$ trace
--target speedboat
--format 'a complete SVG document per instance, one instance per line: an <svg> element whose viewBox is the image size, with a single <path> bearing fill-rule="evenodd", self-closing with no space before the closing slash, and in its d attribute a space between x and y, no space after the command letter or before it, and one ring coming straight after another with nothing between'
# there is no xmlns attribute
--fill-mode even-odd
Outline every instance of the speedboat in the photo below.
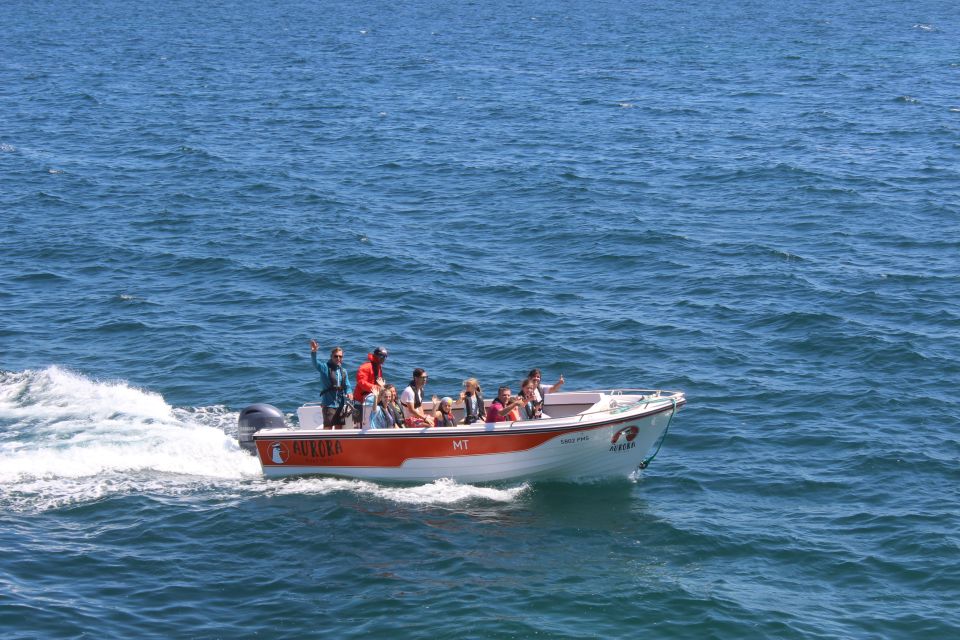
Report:
<svg viewBox="0 0 960 640"><path fill-rule="evenodd" d="M282 412L271 405L259 404L247 407L240 415L239 443L258 456L265 477L320 475L380 481L423 482L446 478L464 482L486 482L506 480L570 480L626 476L648 465L658 452L676 412L687 402L683 392L633 389L560 392L546 394L543 419L438 427L379 429L362 428L324 429L320 404L308 403L297 410L298 425L291 426ZM431 410L431 402L424 402L424 409Z"/></svg>

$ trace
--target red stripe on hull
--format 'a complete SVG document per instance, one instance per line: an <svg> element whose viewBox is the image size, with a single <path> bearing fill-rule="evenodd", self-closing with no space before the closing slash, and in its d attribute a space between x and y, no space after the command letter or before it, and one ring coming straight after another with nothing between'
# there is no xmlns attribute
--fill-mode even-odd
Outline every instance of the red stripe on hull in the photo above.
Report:
<svg viewBox="0 0 960 640"><path fill-rule="evenodd" d="M360 468L370 467L385 468L400 468L407 460L500 454L526 451L569 433L590 431L647 417L672 409L666 406L642 415L631 415L598 423L577 423L554 427L521 428L515 434L508 431L479 431L465 426L462 433L442 433L429 429L413 433L408 430L388 430L359 432L315 431L297 438L297 431L292 430L273 437L269 434L258 434L255 438L258 455L263 467Z"/></svg>
<svg viewBox="0 0 960 640"><path fill-rule="evenodd" d="M407 460L415 458L433 458L507 453L527 450L566 433L586 430L582 427L536 433L485 433L477 432L460 434L416 436L412 435L380 436L357 438L324 435L300 438L291 437L256 441L258 455L265 466L367 467L399 467Z"/></svg>

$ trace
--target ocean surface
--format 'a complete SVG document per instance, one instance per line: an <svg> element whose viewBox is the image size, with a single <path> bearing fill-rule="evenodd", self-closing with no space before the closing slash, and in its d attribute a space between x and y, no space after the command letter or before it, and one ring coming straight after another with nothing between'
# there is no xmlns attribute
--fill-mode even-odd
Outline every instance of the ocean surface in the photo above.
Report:
<svg viewBox="0 0 960 640"><path fill-rule="evenodd" d="M955 1L515 2L36 2L0 4L0 630L3 638L951 638L960 635L960 7ZM488 391L539 366L547 383L564 374L567 389L638 387L684 390L689 398L652 466L631 478L606 482L394 485L335 479L263 480L258 463L235 444L237 413L252 402L270 402L289 414L319 393L307 342L313 337L326 349L342 344L352 373L376 344L389 346L387 379L404 384L414 366L430 371L429 392L453 395L465 377L477 376Z"/></svg>

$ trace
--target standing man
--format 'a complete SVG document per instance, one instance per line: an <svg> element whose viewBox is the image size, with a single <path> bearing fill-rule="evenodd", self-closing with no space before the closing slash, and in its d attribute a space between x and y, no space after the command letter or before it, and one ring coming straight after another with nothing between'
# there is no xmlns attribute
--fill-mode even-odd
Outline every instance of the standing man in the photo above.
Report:
<svg viewBox="0 0 960 640"><path fill-rule="evenodd" d="M343 349L338 346L333 348L330 353L330 359L325 363L319 363L317 359L318 344L314 339L310 340L312 365L321 373L321 386L320 401L322 408L324 428L331 429L340 429L344 426L347 413L350 407L345 405L351 391L351 385L347 371L342 365L343 359Z"/></svg>
<svg viewBox="0 0 960 640"><path fill-rule="evenodd" d="M357 373L356 380L357 381L353 396L355 400L362 403L368 394L372 392L378 392L386 383L383 373L383 365L388 356L388 352L386 348L382 346L376 346L372 353L368 353L367 357L368 361L360 366Z"/></svg>
<svg viewBox="0 0 960 640"><path fill-rule="evenodd" d="M387 383L383 374L383 365L388 355L387 349L382 346L377 346L367 356L368 361L359 367L356 378L357 383L354 392L354 400L362 404L362 427L366 428L377 400L377 396ZM374 396L365 402L372 393Z"/></svg>

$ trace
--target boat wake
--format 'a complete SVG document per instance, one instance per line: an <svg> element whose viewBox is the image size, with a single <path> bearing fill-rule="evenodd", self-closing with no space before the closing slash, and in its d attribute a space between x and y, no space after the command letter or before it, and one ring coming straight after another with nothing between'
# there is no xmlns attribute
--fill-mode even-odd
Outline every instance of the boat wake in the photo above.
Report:
<svg viewBox="0 0 960 640"><path fill-rule="evenodd" d="M319 494L323 495L343 491L347 491L402 504L421 505L446 505L478 500L507 503L515 500L529 489L529 485L525 483L518 486L505 488L483 487L460 483L449 479L441 479L428 484L413 486L385 486L362 480L327 478L302 478L285 482L265 482L268 492L279 495L290 494Z"/></svg>
<svg viewBox="0 0 960 640"><path fill-rule="evenodd" d="M0 372L0 507L18 510L40 511L134 493L177 495L258 476L259 464L244 453L223 427L236 421L236 413L219 406L200 409L176 409L167 404L161 395L139 389L124 382L100 382L54 366L40 371Z"/></svg>
<svg viewBox="0 0 960 640"><path fill-rule="evenodd" d="M503 489L480 487L443 480L419 486L383 486L370 482L321 478L263 481L258 461L240 448L235 439L238 413L222 406L183 408L171 407L160 394L140 389L121 381L98 381L53 365L43 370L0 372L0 509L21 512L40 512L122 496L139 494L167 498L185 498L201 495L236 498L246 495L324 495L340 491L405 504L447 504L479 500L510 502L526 491L526 485Z"/></svg>

